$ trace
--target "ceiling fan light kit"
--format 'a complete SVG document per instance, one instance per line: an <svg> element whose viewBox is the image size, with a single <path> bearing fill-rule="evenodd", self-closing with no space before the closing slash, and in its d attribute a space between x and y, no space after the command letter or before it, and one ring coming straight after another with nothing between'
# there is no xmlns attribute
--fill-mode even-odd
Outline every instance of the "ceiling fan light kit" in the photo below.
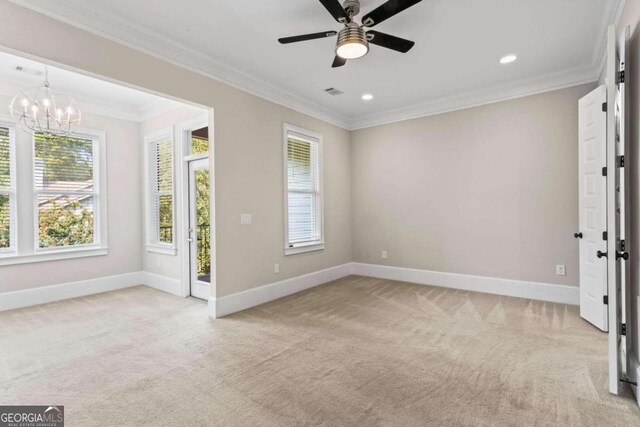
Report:
<svg viewBox="0 0 640 427"><path fill-rule="evenodd" d="M360 13L360 5L359 0L347 0L341 5L339 0L319 0L336 21L345 26L339 31L327 31L289 37L280 38L279 43L285 44L322 38L338 35L335 52L335 57L332 66L333 68L345 65L347 60L359 59L369 53L369 43L404 53L408 52L414 46L415 42L372 30L366 31L364 27L370 28L418 3L423 0L389 0L363 17L360 25L352 19Z"/></svg>
<svg viewBox="0 0 640 427"><path fill-rule="evenodd" d="M367 54L369 50L369 45L364 30L354 22L351 22L338 33L336 52L337 55L344 59L357 59Z"/></svg>

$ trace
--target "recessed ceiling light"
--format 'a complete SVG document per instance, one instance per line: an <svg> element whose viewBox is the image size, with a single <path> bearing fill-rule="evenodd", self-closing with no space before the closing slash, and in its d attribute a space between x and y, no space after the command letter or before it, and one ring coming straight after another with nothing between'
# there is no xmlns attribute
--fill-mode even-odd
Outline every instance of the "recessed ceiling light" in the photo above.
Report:
<svg viewBox="0 0 640 427"><path fill-rule="evenodd" d="M517 60L517 56L512 54L504 56L500 59L500 63L503 64L508 64L513 62Z"/></svg>
<svg viewBox="0 0 640 427"><path fill-rule="evenodd" d="M365 101L369 101L373 99L373 95L368 93L367 94L363 94L361 98Z"/></svg>

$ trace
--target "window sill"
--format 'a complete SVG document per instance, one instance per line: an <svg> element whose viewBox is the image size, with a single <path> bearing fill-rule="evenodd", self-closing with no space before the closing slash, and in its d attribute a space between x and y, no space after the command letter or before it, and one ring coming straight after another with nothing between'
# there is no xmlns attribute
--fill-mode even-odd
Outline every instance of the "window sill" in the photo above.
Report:
<svg viewBox="0 0 640 427"><path fill-rule="evenodd" d="M108 255L108 248L102 248L90 247L92 248L47 250L46 251L29 254L14 254L0 255L0 266L13 265L31 263L45 262L88 257Z"/></svg>
<svg viewBox="0 0 640 427"><path fill-rule="evenodd" d="M325 246L324 242L320 243L316 243L297 246L293 247L289 247L285 248L285 255L292 255L296 254L309 252L323 250Z"/></svg>
<svg viewBox="0 0 640 427"><path fill-rule="evenodd" d="M160 246L150 245L146 245L146 251L149 252L162 254L175 256L177 253L177 249L174 247Z"/></svg>

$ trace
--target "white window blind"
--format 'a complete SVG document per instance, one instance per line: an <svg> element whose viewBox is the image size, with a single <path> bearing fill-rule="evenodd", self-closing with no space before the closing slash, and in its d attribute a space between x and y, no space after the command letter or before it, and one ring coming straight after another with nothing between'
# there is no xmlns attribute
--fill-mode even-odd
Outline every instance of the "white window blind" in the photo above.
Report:
<svg viewBox="0 0 640 427"><path fill-rule="evenodd" d="M323 242L321 178L321 140L318 135L287 125L285 129L286 153L286 210L286 232L285 253L292 253L300 252L299 248L319 249Z"/></svg>
<svg viewBox="0 0 640 427"><path fill-rule="evenodd" d="M174 196L173 145L170 135L166 134L162 137L148 141L149 191L148 245L164 247L173 247L174 241Z"/></svg>
<svg viewBox="0 0 640 427"><path fill-rule="evenodd" d="M96 184L98 175L96 158L99 144L95 138L78 135L66 137L46 137L38 133L34 137L34 192L37 223L36 238L37 248L44 249L85 246L99 243L98 226L100 219L100 193Z"/></svg>
<svg viewBox="0 0 640 427"><path fill-rule="evenodd" d="M15 235L16 237L16 207L14 145L13 130L12 128L0 126L0 253L11 252L15 250L16 246Z"/></svg>

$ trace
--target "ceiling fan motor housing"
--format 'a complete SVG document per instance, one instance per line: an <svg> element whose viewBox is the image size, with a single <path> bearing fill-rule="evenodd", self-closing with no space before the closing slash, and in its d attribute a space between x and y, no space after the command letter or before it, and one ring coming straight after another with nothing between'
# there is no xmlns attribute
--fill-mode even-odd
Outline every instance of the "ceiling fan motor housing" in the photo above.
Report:
<svg viewBox="0 0 640 427"><path fill-rule="evenodd" d="M343 3L343 7L346 12L352 17L358 15L360 11L360 4L359 0L345 0Z"/></svg>

